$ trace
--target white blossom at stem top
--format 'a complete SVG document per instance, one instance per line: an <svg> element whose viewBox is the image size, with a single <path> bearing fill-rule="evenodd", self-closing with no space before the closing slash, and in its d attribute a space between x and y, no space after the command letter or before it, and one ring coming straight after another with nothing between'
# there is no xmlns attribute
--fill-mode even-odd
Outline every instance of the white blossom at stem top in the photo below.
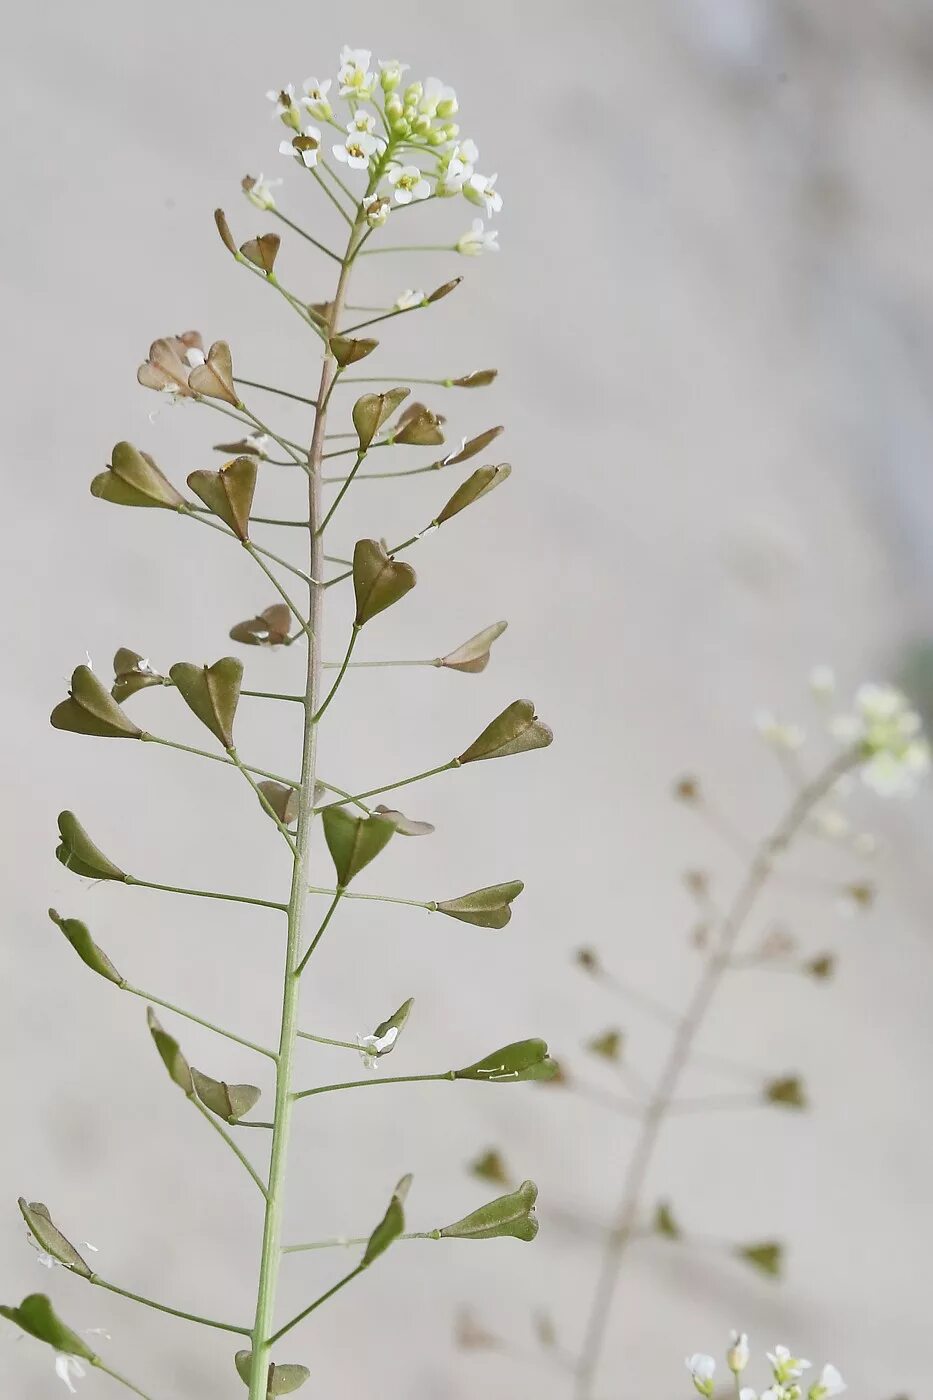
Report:
<svg viewBox="0 0 933 1400"><path fill-rule="evenodd" d="M485 209L486 214L490 217L502 210L502 195L494 188L497 178L497 174L487 177L475 173L464 183L463 192L467 199Z"/></svg>
<svg viewBox="0 0 933 1400"><path fill-rule="evenodd" d="M456 245L456 251L465 256L479 256L486 253L499 251L498 234L496 230L485 230L484 219L478 218L472 221L471 229L462 234Z"/></svg>
<svg viewBox="0 0 933 1400"><path fill-rule="evenodd" d="M797 1381L804 1371L811 1368L811 1361L792 1356L789 1350L785 1345L777 1344L773 1352L766 1353L768 1360L771 1364L774 1378L778 1385L784 1385L791 1381Z"/></svg>
<svg viewBox="0 0 933 1400"><path fill-rule="evenodd" d="M910 795L917 782L930 769L930 747L922 732L922 721L902 692L892 686L866 683L856 691L853 713L839 716L830 724L831 733L841 742L858 745L864 760L860 769L863 782L881 796Z"/></svg>
<svg viewBox="0 0 933 1400"><path fill-rule="evenodd" d="M428 198L431 192L430 185L420 169L413 165L403 166L393 165L388 172L389 183L394 187L394 194L396 202L401 205Z"/></svg>
<svg viewBox="0 0 933 1400"><path fill-rule="evenodd" d="M424 84L422 96L418 104L419 111L425 115L433 117L447 118L454 115L458 110L459 105L454 89L444 84L441 80L434 77L428 77Z"/></svg>
<svg viewBox="0 0 933 1400"><path fill-rule="evenodd" d="M370 98L376 79L375 74L369 70L371 59L371 51L343 46L340 57L340 68L338 74L339 91L342 96L349 96L361 99Z"/></svg>
<svg viewBox="0 0 933 1400"><path fill-rule="evenodd" d="M750 1351L747 1333L732 1330L729 1349L726 1354L727 1363L733 1374L738 1375L746 1369L750 1358Z"/></svg>
<svg viewBox="0 0 933 1400"><path fill-rule="evenodd" d="M380 81L383 90L388 93L395 90L400 84L402 75L405 71L408 71L409 65L400 63L397 59L383 60L379 59Z"/></svg>
<svg viewBox="0 0 933 1400"><path fill-rule="evenodd" d="M837 1368L831 1364L825 1364L822 1368L819 1379L811 1386L808 1392L808 1400L828 1400L841 1394L848 1388Z"/></svg>
<svg viewBox="0 0 933 1400"><path fill-rule="evenodd" d="M330 79L320 83L316 77L309 77L303 84L303 90L302 105L318 120L327 122L333 118L333 110L327 96L332 84Z"/></svg>
<svg viewBox="0 0 933 1400"><path fill-rule="evenodd" d="M385 149L385 141L365 131L355 129L351 127L352 134L348 134L345 143L334 145L333 150L334 155L340 162L345 163L352 169L367 170L371 158Z"/></svg>

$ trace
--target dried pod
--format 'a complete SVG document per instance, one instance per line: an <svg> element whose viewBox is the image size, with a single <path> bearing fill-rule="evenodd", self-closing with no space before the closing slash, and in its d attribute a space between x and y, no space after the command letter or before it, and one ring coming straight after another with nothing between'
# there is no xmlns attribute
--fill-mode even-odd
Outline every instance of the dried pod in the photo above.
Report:
<svg viewBox="0 0 933 1400"><path fill-rule="evenodd" d="M291 622L291 611L285 603L275 603L255 617L235 624L230 630L229 636L234 640L247 645L266 646L282 645L288 641Z"/></svg>
<svg viewBox="0 0 933 1400"><path fill-rule="evenodd" d="M379 342L372 338L353 338L345 336L337 335L330 337L329 344L330 350L341 369L355 363L371 354L377 347Z"/></svg>
<svg viewBox="0 0 933 1400"><path fill-rule="evenodd" d="M400 423L398 431L393 434L393 442L402 444L420 446L437 446L445 441L440 417L422 405L417 405L418 411L406 414Z"/></svg>
<svg viewBox="0 0 933 1400"><path fill-rule="evenodd" d="M107 858L93 843L73 813L64 810L58 817L58 825L61 841L55 852L56 857L64 866L80 876L96 880L123 880L127 878L124 872Z"/></svg>
<svg viewBox="0 0 933 1400"><path fill-rule="evenodd" d="M237 246L230 229L225 213L220 207L214 210L214 220L220 237L225 246L233 256L237 256Z"/></svg>
<svg viewBox="0 0 933 1400"><path fill-rule="evenodd" d="M805 1089L802 1079L796 1075L788 1075L770 1080L763 1086L763 1095L766 1102L798 1110L806 1109L808 1105Z"/></svg>
<svg viewBox="0 0 933 1400"><path fill-rule="evenodd" d="M485 1151L470 1164L470 1170L473 1175L496 1184L508 1185L509 1177L503 1157L497 1149L492 1148Z"/></svg>
<svg viewBox="0 0 933 1400"><path fill-rule="evenodd" d="M374 813L382 819L391 823L398 834L406 836L420 836L433 833L435 829L432 823L410 819L397 809L391 809L379 803L374 809Z"/></svg>
<svg viewBox="0 0 933 1400"><path fill-rule="evenodd" d="M149 454L140 452L127 441L115 444L109 466L92 479L90 490L95 497L117 504L138 507L153 507L177 510L187 504L184 498L164 475Z"/></svg>
<svg viewBox="0 0 933 1400"><path fill-rule="evenodd" d="M828 980L834 973L837 959L831 954L827 953L816 956L805 963L803 970L810 976L817 980Z"/></svg>
<svg viewBox="0 0 933 1400"><path fill-rule="evenodd" d="M478 889L458 898L437 902L436 910L458 920L482 927L503 928L511 918L511 904L524 888L523 881L517 880Z"/></svg>
<svg viewBox="0 0 933 1400"><path fill-rule="evenodd" d="M537 718L533 703L529 700L517 700L503 710L459 757L460 764L516 754L550 745L553 740L552 730Z"/></svg>
<svg viewBox="0 0 933 1400"><path fill-rule="evenodd" d="M242 663L237 658L225 657L208 667L183 662L172 665L169 675L184 700L199 719L227 749L234 747L233 724L238 703L243 671Z"/></svg>
<svg viewBox="0 0 933 1400"><path fill-rule="evenodd" d="M108 957L93 939L87 926L79 920L72 918L62 918L55 909L49 909L49 917L57 925L83 962L92 970L121 988L125 985L125 981Z"/></svg>
<svg viewBox="0 0 933 1400"><path fill-rule="evenodd" d="M508 1083L552 1079L557 1073L557 1063L550 1058L546 1042L536 1037L504 1046L471 1065L453 1072L453 1078L498 1083Z"/></svg>
<svg viewBox="0 0 933 1400"><path fill-rule="evenodd" d="M485 369L475 371L451 381L452 386L467 388L485 387L493 383L498 374L498 369Z"/></svg>
<svg viewBox="0 0 933 1400"><path fill-rule="evenodd" d="M252 264L261 270L268 276L273 272L275 262L282 242L278 234L268 233L246 241L239 249L240 254Z"/></svg>
<svg viewBox="0 0 933 1400"><path fill-rule="evenodd" d="M673 1212L669 1202L663 1200L657 1204L653 1219L653 1228L655 1232L664 1237L673 1240L682 1238L683 1232Z"/></svg>
<svg viewBox="0 0 933 1400"><path fill-rule="evenodd" d="M88 665L80 665L73 673L69 697L54 708L50 718L51 725L60 730L101 737L128 738L138 739L143 731L131 721Z"/></svg>
<svg viewBox="0 0 933 1400"><path fill-rule="evenodd" d="M247 1084L229 1084L223 1081L218 1081L192 1067L191 1074L195 1090L202 1104L230 1124L234 1124L248 1113L260 1099L262 1093L258 1087Z"/></svg>
<svg viewBox="0 0 933 1400"><path fill-rule="evenodd" d="M150 1006L147 1010L147 1019L150 1032L159 1054L171 1079L187 1096L194 1096L194 1084L191 1069L176 1040L164 1030Z"/></svg>
<svg viewBox="0 0 933 1400"><path fill-rule="evenodd" d="M357 541L354 549L352 573L356 603L355 626L360 627L375 616L398 601L416 585L416 574L411 565L396 560L387 553L383 544L370 538Z"/></svg>
<svg viewBox="0 0 933 1400"><path fill-rule="evenodd" d="M514 1191L489 1202L456 1222L440 1229L440 1235L445 1238L473 1239L478 1240L502 1237L511 1237L530 1243L538 1234L538 1222L534 1209L538 1193L537 1185L527 1179Z"/></svg>
<svg viewBox="0 0 933 1400"><path fill-rule="evenodd" d="M248 540L250 515L258 472L256 460L251 456L241 456L224 465L216 472L202 469L194 471L186 478L190 488L218 518L228 525L241 541Z"/></svg>
<svg viewBox="0 0 933 1400"><path fill-rule="evenodd" d="M612 1062L617 1062L621 1061L624 1042L623 1032L616 1028L610 1028L587 1041L585 1048L591 1053Z"/></svg>
<svg viewBox="0 0 933 1400"><path fill-rule="evenodd" d="M183 397L194 397L187 381L190 371L195 363L200 363L204 357L203 339L198 331L187 331L178 336L159 338L151 344L147 361L140 365L137 372L137 381L143 387Z"/></svg>
<svg viewBox="0 0 933 1400"><path fill-rule="evenodd" d="M491 646L505 631L508 625L507 621L500 621L486 628L437 661L437 665L460 672L476 674L485 670L489 663Z"/></svg>
<svg viewBox="0 0 933 1400"><path fill-rule="evenodd" d="M408 1173L399 1181L394 1191L384 1216L369 1238L361 1263L362 1268L368 1266L392 1244L404 1230L405 1224L403 1207L413 1178Z"/></svg>
<svg viewBox="0 0 933 1400"><path fill-rule="evenodd" d="M253 456L265 461L269 455L267 448L269 440L267 435L256 433L234 441L213 445L212 450L222 453L226 456Z"/></svg>
<svg viewBox="0 0 933 1400"><path fill-rule="evenodd" d="M127 648L119 648L113 658L114 678L111 694L116 701L122 702L143 689L166 684L166 678L152 668L147 658Z"/></svg>
<svg viewBox="0 0 933 1400"><path fill-rule="evenodd" d="M779 1241L764 1241L735 1246L733 1251L735 1255L768 1277L779 1278L782 1271L784 1247Z"/></svg>
<svg viewBox="0 0 933 1400"><path fill-rule="evenodd" d="M378 394L372 393L361 396L354 405L352 412L353 423L358 435L361 452L368 449L376 434L395 412L410 392L409 388L398 387Z"/></svg>
<svg viewBox="0 0 933 1400"><path fill-rule="evenodd" d="M342 889L385 848L395 831L393 823L378 816L362 817L354 814L343 806L325 807L321 815L326 842L335 866L338 887Z"/></svg>
<svg viewBox="0 0 933 1400"><path fill-rule="evenodd" d="M581 947L574 953L574 960L581 969L595 976L601 976L604 972L597 951L589 947Z"/></svg>
<svg viewBox="0 0 933 1400"><path fill-rule="evenodd" d="M51 1258L63 1266L85 1278L90 1278L93 1272L79 1253L52 1221L48 1208L44 1204L37 1202L28 1203L21 1196L17 1202L27 1226L40 1249Z"/></svg>
<svg viewBox="0 0 933 1400"><path fill-rule="evenodd" d="M477 455L493 442L504 430L503 426L499 425L484 431L471 439L464 439L461 448L443 459L443 466L457 465Z"/></svg>
<svg viewBox="0 0 933 1400"><path fill-rule="evenodd" d="M462 277L458 276L441 285L426 297L427 304L432 304L446 297L458 287L462 281Z"/></svg>
<svg viewBox="0 0 933 1400"><path fill-rule="evenodd" d="M435 526L439 526L456 515L504 482L512 472L509 464L500 464L496 466L488 466L477 469L453 494L432 522Z"/></svg>
<svg viewBox="0 0 933 1400"><path fill-rule="evenodd" d="M307 1367L299 1364L282 1364L270 1363L267 1374L266 1393L267 1398L290 1394L298 1390L310 1377L310 1372ZM252 1352L247 1350L237 1351L234 1359L237 1372L244 1384L249 1386L252 1374Z"/></svg>
<svg viewBox="0 0 933 1400"><path fill-rule="evenodd" d="M299 794L296 788L271 780L265 780L257 783L257 788L262 794L274 814L283 825L290 826L297 820L299 812Z"/></svg>
<svg viewBox="0 0 933 1400"><path fill-rule="evenodd" d="M97 1364L98 1358L81 1336L65 1325L54 1311L48 1296L41 1294L31 1294L25 1298L18 1307L0 1306L0 1314L24 1332L52 1347L59 1354L80 1358L92 1364Z"/></svg>
<svg viewBox="0 0 933 1400"><path fill-rule="evenodd" d="M212 343L205 361L191 369L188 376L188 387L194 393L206 397L219 399L235 406L239 403L239 397L234 386L232 359L229 346L224 340Z"/></svg>

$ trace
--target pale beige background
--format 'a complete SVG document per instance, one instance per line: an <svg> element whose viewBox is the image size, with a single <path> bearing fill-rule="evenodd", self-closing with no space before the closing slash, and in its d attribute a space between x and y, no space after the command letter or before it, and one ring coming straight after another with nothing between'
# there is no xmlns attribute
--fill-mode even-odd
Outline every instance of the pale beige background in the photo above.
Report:
<svg viewBox="0 0 933 1400"><path fill-rule="evenodd" d="M410 993L418 1004L395 1071L447 1066L520 1034L543 1032L566 1053L620 1010L567 969L569 948L593 940L621 974L679 1003L691 981L683 866L708 862L727 891L736 862L668 799L670 778L695 767L750 834L774 819L783 782L749 730L756 705L801 706L810 664L833 660L847 685L898 664L905 642L930 624L931 273L933 8L919 0L668 0L376 5L109 3L17 6L4 30L4 426L3 969L4 1145L0 1164L0 1297L47 1285L74 1326L109 1328L108 1356L164 1397L209 1400L240 1394L227 1339L158 1318L37 1268L14 1206L17 1193L49 1201L75 1238L95 1241L101 1270L127 1286L219 1315L248 1315L257 1218L252 1190L159 1071L138 1004L83 973L44 917L48 902L87 919L120 967L138 983L266 1037L275 1011L278 936L269 919L71 879L52 860L55 812L72 805L115 858L154 878L278 889L280 853L244 787L175 755L51 734L45 717L87 649L102 672L116 644L136 646L162 664L223 654L228 624L272 600L235 551L176 520L93 504L86 485L118 436L135 439L178 476L209 463L224 420L188 407L161 411L133 380L150 339L192 325L230 340L243 373L311 386L317 357L283 307L229 263L215 237L210 210L223 202L242 238L266 226L237 193L243 171L286 174L284 208L332 228L309 183L279 158L264 89L332 71L340 43L369 44L456 84L466 125L505 190L501 256L474 265L385 259L367 268L367 296L469 274L456 299L385 334L387 372L442 373L498 362L504 374L492 393L443 400L454 435L505 420L515 476L504 492L419 550L420 590L367 640L370 655L436 653L501 615L513 624L484 679L412 671L352 677L342 697L347 729L327 733L325 770L350 785L414 770L452 753L506 700L531 693L560 736L552 751L424 787L405 806L439 826L429 844L396 842L367 886L433 897L521 873L530 888L501 936L362 905L348 909L318 961L304 1017L327 1034L367 1029ZM845 957L833 987L751 976L724 996L706 1043L769 1068L805 1070L817 1109L807 1118L757 1114L681 1120L666 1137L655 1182L703 1234L744 1238L781 1234L793 1243L787 1283L775 1288L715 1257L645 1247L628 1278L600 1395L684 1395L683 1351L717 1346L729 1325L834 1357L866 1400L928 1387L931 1212L929 794L908 808L860 809L886 840L877 913L844 925L827 899L791 890L780 908L810 949L839 942ZM463 1163L490 1141L541 1185L542 1232L533 1250L506 1243L401 1248L293 1339L320 1396L564 1397L561 1377L452 1351L451 1318L462 1299L526 1345L531 1304L552 1308L568 1345L577 1338L592 1280L593 1246L566 1233L562 1210L598 1220L615 1192L630 1128L564 1096L438 1085L325 1100L300 1113L288 1210L290 1236L366 1230L400 1172L413 1170L412 1224L433 1226L482 1198ZM358 493L345 531L395 534L428 518L446 483L430 478ZM48 1354L5 1329L0 1340L0 1394L19 1400L61 1396ZM243 710L241 748L275 766L290 762L286 723L256 704ZM175 1022L195 1063L233 1079L254 1073L251 1057ZM343 1261L319 1254L286 1264L282 1310L327 1286ZM326 295L328 269L291 240L281 264L309 297ZM168 694L139 700L147 724L200 741ZM249 657L254 685L293 675L298 657ZM648 1069L662 1046L656 1030L632 1018L633 1052ZM463 207L427 210L428 237L466 227ZM308 1079L347 1068L339 1056L307 1053ZM82 1394L115 1394L96 1376Z"/></svg>

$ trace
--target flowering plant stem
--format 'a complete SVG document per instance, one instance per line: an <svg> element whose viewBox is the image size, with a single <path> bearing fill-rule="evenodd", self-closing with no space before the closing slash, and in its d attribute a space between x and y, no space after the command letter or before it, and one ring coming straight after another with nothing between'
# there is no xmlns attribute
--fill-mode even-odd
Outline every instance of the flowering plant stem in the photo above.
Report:
<svg viewBox="0 0 933 1400"><path fill-rule="evenodd" d="M849 750L840 755L800 791L772 833L758 847L732 903L720 922L718 940L707 959L686 1011L679 1022L655 1088L643 1110L639 1134L623 1181L620 1199L604 1248L584 1335L575 1368L575 1400L590 1400L608 1331L616 1287L628 1246L636 1236L645 1182L663 1126L674 1105L675 1095L695 1042L725 973L729 971L734 950L747 922L771 876L775 858L787 850L815 808L829 794L842 776L859 764L859 753Z"/></svg>

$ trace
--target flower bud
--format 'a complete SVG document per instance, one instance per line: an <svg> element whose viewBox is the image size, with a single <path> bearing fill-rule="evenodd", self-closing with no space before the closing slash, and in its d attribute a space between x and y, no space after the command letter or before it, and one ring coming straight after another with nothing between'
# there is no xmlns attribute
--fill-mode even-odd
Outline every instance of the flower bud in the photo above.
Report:
<svg viewBox="0 0 933 1400"><path fill-rule="evenodd" d="M731 1344L726 1354L727 1364L734 1375L740 1375L746 1368L750 1358L750 1353L747 1334L733 1330L731 1334Z"/></svg>
<svg viewBox="0 0 933 1400"><path fill-rule="evenodd" d="M711 1356L703 1354L694 1354L686 1359L685 1363L698 1393L710 1400L714 1391L715 1360Z"/></svg>

